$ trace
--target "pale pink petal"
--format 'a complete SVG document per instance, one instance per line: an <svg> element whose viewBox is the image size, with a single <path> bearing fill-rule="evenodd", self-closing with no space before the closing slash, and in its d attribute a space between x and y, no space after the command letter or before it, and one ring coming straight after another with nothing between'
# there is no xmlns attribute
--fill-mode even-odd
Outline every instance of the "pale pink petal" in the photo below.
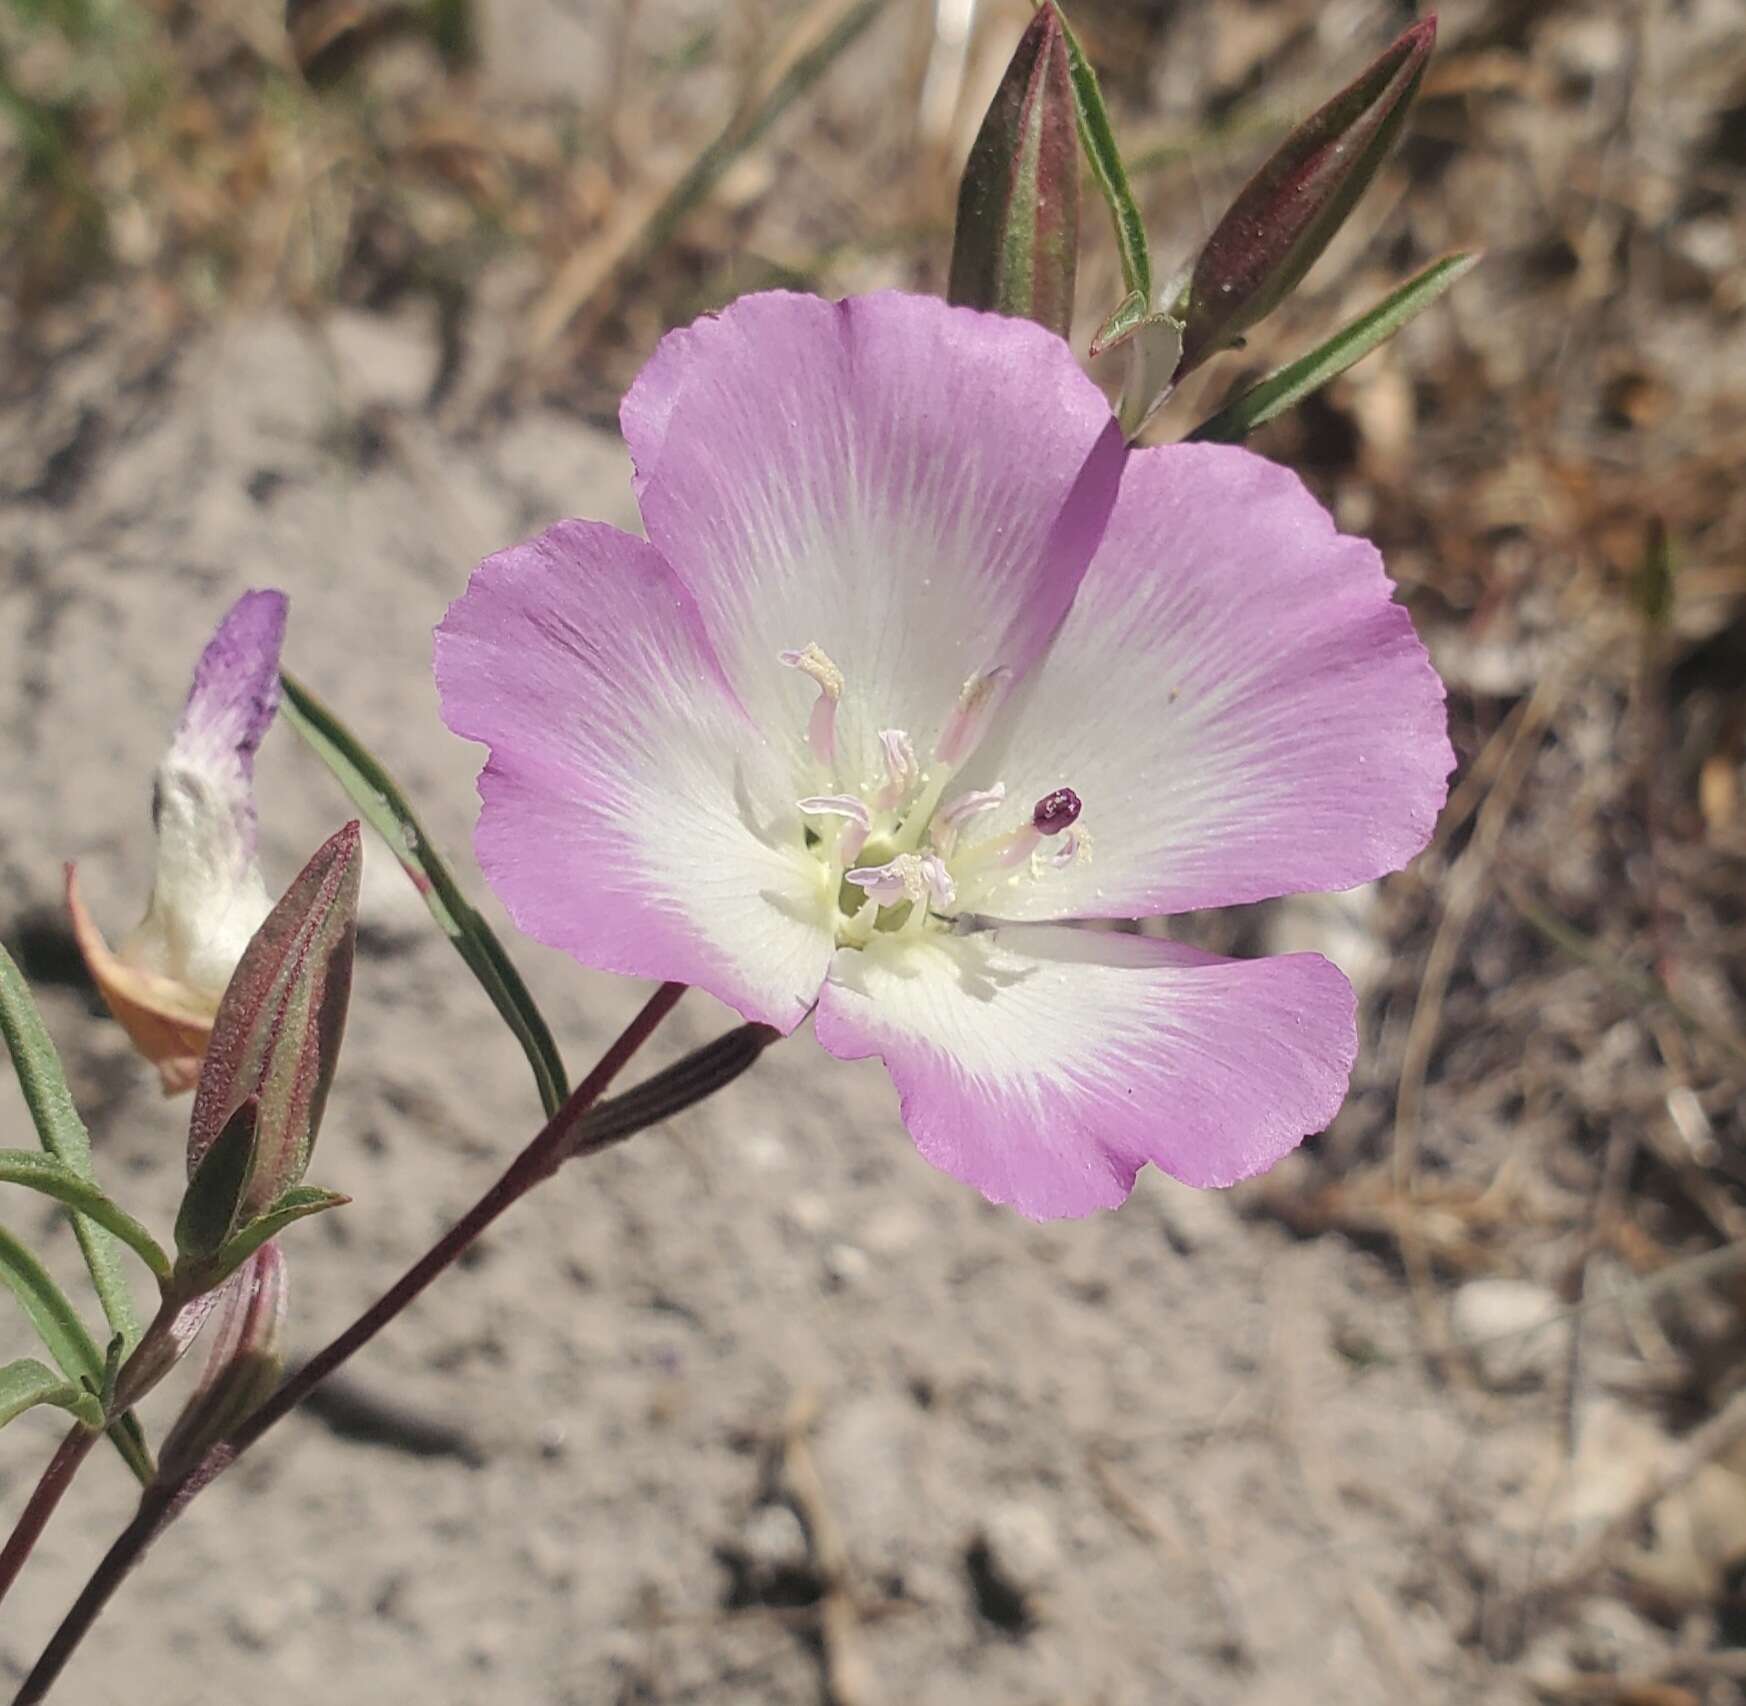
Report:
<svg viewBox="0 0 1746 1706"><path fill-rule="evenodd" d="M279 664L287 617L287 599L280 591L265 589L243 593L223 618L198 659L189 696L154 782L152 808L157 850L153 890L145 916L121 944L118 957L129 966L184 986L192 998L215 1009L243 950L271 908L256 855L257 819L253 788L253 761L279 701Z"/></svg>
<svg viewBox="0 0 1746 1706"><path fill-rule="evenodd" d="M252 856L255 841L256 818L252 784L254 758L277 709L280 696L279 663L289 610L286 595L274 589L255 589L241 595L226 614L203 651L166 762L167 772L192 773L236 818L239 840Z"/></svg>
<svg viewBox="0 0 1746 1706"><path fill-rule="evenodd" d="M485 561L436 631L436 674L445 721L454 732L493 749L479 783L483 808L475 844L487 878L521 930L595 968L701 986L753 1018L790 1030L816 997L832 948L820 863L805 854L791 790L726 685L691 600L657 552L642 541L601 524L571 521Z"/></svg>
<svg viewBox="0 0 1746 1706"><path fill-rule="evenodd" d="M1005 919L1159 915L1304 891L1347 888L1404 866L1430 838L1452 765L1442 687L1370 543L1342 535L1294 474L1233 446L1174 445L1132 454L1114 513L1066 623L965 779L1007 784L1007 808L976 824L977 836L1013 827L1044 794L1068 786L1081 798L1083 853L1060 869L997 873L961 896L966 907Z"/></svg>
<svg viewBox="0 0 1746 1706"><path fill-rule="evenodd" d="M967 679L1001 667L1020 679L1065 613L1107 515L1125 452L1106 403L1060 339L1032 324L893 293L844 302L777 293L747 297L663 341L624 402L622 416L648 535L693 594L730 684L767 735L800 754L817 689L801 672L776 668L777 654L819 646L845 679L838 724L841 786L884 775L880 731L906 730L925 765Z"/></svg>
<svg viewBox="0 0 1746 1706"><path fill-rule="evenodd" d="M1343 1099L1356 1049L1354 994L1340 971L1318 956L1306 954L1250 961L1226 960L1154 938L1057 926L1013 926L970 935L876 936L866 951L839 951L820 1001L815 1028L823 1047L842 1058L883 1057L899 1092L904 1120L925 1159L997 1201L1038 1219L1079 1215L1121 1203L1146 1161L1193 1186L1226 1185L1264 1170L1333 1118Z"/></svg>

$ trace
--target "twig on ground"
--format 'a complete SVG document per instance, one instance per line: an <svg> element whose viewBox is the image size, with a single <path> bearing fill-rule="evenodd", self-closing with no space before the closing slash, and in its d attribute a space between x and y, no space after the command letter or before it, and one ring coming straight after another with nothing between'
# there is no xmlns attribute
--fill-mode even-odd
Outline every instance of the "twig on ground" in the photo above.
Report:
<svg viewBox="0 0 1746 1706"><path fill-rule="evenodd" d="M1687 1486L1703 1469L1746 1440L1746 1389L1735 1393L1715 1415L1691 1433L1676 1458L1654 1477L1633 1502L1613 1516L1557 1575L1532 1586L1529 1597L1542 1601L1583 1590L1611 1564L1618 1549L1640 1529L1662 1501Z"/></svg>
<svg viewBox="0 0 1746 1706"><path fill-rule="evenodd" d="M718 134L684 170L630 197L615 218L563 265L529 313L521 362L524 372L532 369L584 309L621 271L654 254L666 243L682 220L707 198L729 167L762 138L774 121L828 69L882 10L887 0L816 0L770 59L770 70Z"/></svg>
<svg viewBox="0 0 1746 1706"><path fill-rule="evenodd" d="M1519 716L1501 727L1479 760L1490 770L1490 747L1504 742L1491 788L1477 809L1473 838L1451 864L1440 885L1441 916L1428 953L1404 1047L1396 1104L1392 1173L1399 1214L1395 1230L1425 1347L1434 1364L1448 1377L1458 1368L1431 1284L1430 1261L1409 1206L1416 1187L1419 1134L1425 1082L1440 1023L1442 1003L1465 935L1479 908L1499 844L1543 733L1561 702L1579 661L1569 657L1543 675Z"/></svg>
<svg viewBox="0 0 1746 1706"><path fill-rule="evenodd" d="M782 1470L788 1494L805 1527L823 1590L816 1616L829 1706L874 1706L873 1670L861 1640L861 1617L852 1590L848 1552L810 1448L809 1436L820 1409L815 1391L797 1393L784 1420Z"/></svg>

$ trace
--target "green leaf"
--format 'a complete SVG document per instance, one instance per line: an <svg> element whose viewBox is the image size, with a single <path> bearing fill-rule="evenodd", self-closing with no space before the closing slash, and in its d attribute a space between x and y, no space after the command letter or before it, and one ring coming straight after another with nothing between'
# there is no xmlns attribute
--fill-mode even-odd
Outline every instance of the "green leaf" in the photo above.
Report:
<svg viewBox="0 0 1746 1706"><path fill-rule="evenodd" d="M94 1395L102 1391L106 1359L90 1336L74 1307L31 1253L0 1226L0 1282L13 1292L50 1354L73 1385ZM109 1434L118 1451L142 1484L148 1483L154 1470L137 1420L129 1412L110 1426Z"/></svg>
<svg viewBox="0 0 1746 1706"><path fill-rule="evenodd" d="M61 1064L22 974L4 948L0 948L0 1025L42 1148L84 1179L92 1178L89 1136L70 1093ZM141 1326L114 1237L77 1212L72 1217L74 1230L102 1307L111 1327L132 1345L138 1342Z"/></svg>
<svg viewBox="0 0 1746 1706"><path fill-rule="evenodd" d="M349 1196L315 1187L300 1186L286 1192L260 1216L244 1225L216 1256L215 1265L225 1277L239 1267L265 1243L295 1221L351 1203Z"/></svg>
<svg viewBox="0 0 1746 1706"><path fill-rule="evenodd" d="M169 1277L171 1261L147 1229L112 1201L89 1179L81 1176L53 1156L26 1150L0 1150L0 1184L16 1184L49 1196L89 1217L133 1249L160 1280Z"/></svg>
<svg viewBox="0 0 1746 1706"><path fill-rule="evenodd" d="M1668 528L1661 517L1652 517L1648 525L1644 554L1633 587L1639 608L1650 630L1656 633L1665 632L1671 625L1674 610L1678 560Z"/></svg>
<svg viewBox="0 0 1746 1706"><path fill-rule="evenodd" d="M1124 282L1130 294L1138 293L1145 308L1152 302L1152 279L1149 249L1143 222L1123 164L1097 78L1065 18L1055 6L1065 40L1081 145L1094 179L1110 210L1114 224Z"/></svg>
<svg viewBox="0 0 1746 1706"><path fill-rule="evenodd" d="M259 1098L250 1095L233 1112L212 1143L202 1153L181 1204L174 1230L179 1263L203 1263L222 1248L236 1228L243 1198L253 1172L259 1128Z"/></svg>
<svg viewBox="0 0 1746 1706"><path fill-rule="evenodd" d="M91 1338L76 1309L31 1252L0 1227L0 1280L11 1290L57 1364L70 1380L100 1392L105 1364L104 1355Z"/></svg>
<svg viewBox="0 0 1746 1706"><path fill-rule="evenodd" d="M1094 335L1087 353L1094 359L1124 342L1147 317L1147 299L1134 290L1123 298Z"/></svg>
<svg viewBox="0 0 1746 1706"><path fill-rule="evenodd" d="M281 673L285 697L280 712L331 771L364 817L381 835L424 900L435 921L452 942L522 1046L532 1068L547 1117L556 1112L568 1094L567 1078L549 1029L493 931L462 894L454 878L429 841L399 786L368 750L322 702L288 672Z"/></svg>
<svg viewBox="0 0 1746 1706"><path fill-rule="evenodd" d="M53 1405L72 1413L90 1429L100 1429L104 1423L101 1402L92 1394L66 1381L57 1373L38 1361L26 1357L0 1367L0 1428L27 1410L40 1405Z"/></svg>
<svg viewBox="0 0 1746 1706"><path fill-rule="evenodd" d="M1186 435L1190 441L1236 443L1348 370L1440 297L1481 259L1480 252L1466 252L1443 258L1429 266L1310 353L1264 379Z"/></svg>

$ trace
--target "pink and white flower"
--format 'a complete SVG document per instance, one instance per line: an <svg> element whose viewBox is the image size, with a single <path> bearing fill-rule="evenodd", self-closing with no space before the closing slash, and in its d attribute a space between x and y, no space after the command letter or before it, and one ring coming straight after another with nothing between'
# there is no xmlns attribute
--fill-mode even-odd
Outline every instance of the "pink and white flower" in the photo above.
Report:
<svg viewBox="0 0 1746 1706"><path fill-rule="evenodd" d="M158 848L153 887L144 917L114 953L80 901L73 865L66 868L67 900L77 943L104 1000L142 1054L157 1066L166 1095L193 1087L221 998L245 948L272 906L257 860L253 762L280 700L278 667L288 613L285 595L270 589L246 592L228 611L200 656L182 714L154 780L151 810Z"/></svg>
<svg viewBox="0 0 1746 1706"><path fill-rule="evenodd" d="M786 1033L813 1012L818 1040L837 1057L882 1056L919 1149L934 1164L1034 1218L1080 1214L1122 1201L1145 1161L1195 1185L1223 1185L1265 1169L1337 1112L1356 1051L1353 991L1320 956L1226 960L1165 940L1084 926L1361 883L1405 864L1429 839L1451 766L1440 685L1371 545L1342 535L1293 475L1241 449L1190 444L1127 452L1104 399L1059 340L1036 326L893 293L842 302L770 293L665 338L621 411L648 539L573 520L485 561L437 631L436 672L447 724L488 747L476 848L487 877L522 930L600 969L694 984Z"/></svg>

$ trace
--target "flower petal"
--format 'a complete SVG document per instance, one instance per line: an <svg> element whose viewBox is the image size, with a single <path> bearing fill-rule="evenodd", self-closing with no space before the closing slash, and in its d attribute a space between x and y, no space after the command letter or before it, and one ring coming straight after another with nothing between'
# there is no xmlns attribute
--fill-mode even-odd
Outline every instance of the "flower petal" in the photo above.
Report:
<svg viewBox="0 0 1746 1706"><path fill-rule="evenodd" d="M288 615L288 599L276 589L258 589L244 593L226 613L200 657L166 765L206 777L221 786L250 853L255 840L255 809L252 790L254 758L277 709L280 696L279 665Z"/></svg>
<svg viewBox="0 0 1746 1706"><path fill-rule="evenodd" d="M172 979L216 1005L246 944L271 908L256 859L256 812L253 789L253 760L279 703L278 669L287 616L287 599L275 589L242 594L220 623L199 659L190 692L167 753L154 778L153 819L158 843L154 887L145 917L121 944L119 958L142 971Z"/></svg>
<svg viewBox="0 0 1746 1706"><path fill-rule="evenodd" d="M144 1058L158 1069L164 1096L177 1095L194 1088L210 1036L217 1002L166 976L126 963L113 953L79 897L74 864L65 865L65 899L76 945L106 1006Z"/></svg>
<svg viewBox="0 0 1746 1706"><path fill-rule="evenodd" d="M626 398L621 414L648 534L695 597L730 684L766 734L798 752L813 694L807 681L774 666L779 652L818 645L847 681L837 729L843 784L881 775L879 730L906 729L925 762L964 682L999 666L1022 677L1066 612L1112 503L1125 449L1106 402L1059 338L1034 325L892 292L843 302L776 293L751 296L665 339Z"/></svg>
<svg viewBox="0 0 1746 1706"><path fill-rule="evenodd" d="M658 552L644 542L602 524L570 521L485 561L436 631L436 674L445 722L456 733L492 748L478 787L484 806L475 842L483 871L521 930L593 967L701 986L752 1018L791 1030L815 1000L832 950L821 865L803 853L801 823L763 745L728 689L692 602Z"/></svg>
<svg viewBox="0 0 1746 1706"><path fill-rule="evenodd" d="M840 951L820 1002L815 1028L823 1047L842 1058L883 1057L900 1094L904 1120L926 1160L1036 1220L1078 1215L1121 1203L1147 1160L1193 1186L1226 1185L1264 1170L1333 1118L1343 1099L1356 1050L1353 991L1335 966L1311 953L1251 961L1227 960L1155 938L1055 926L1014 926L972 935L876 938L866 951Z"/></svg>
<svg viewBox="0 0 1746 1706"><path fill-rule="evenodd" d="M1009 807L977 830L1006 828L1046 793L1069 786L1080 796L1090 854L1032 880L985 882L962 895L965 906L1002 918L1126 917L1245 902L1292 892L1348 888L1405 865L1429 840L1453 764L1441 685L1369 542L1343 536L1295 475L1233 446L1175 445L1133 453L1105 536L1055 643L974 767L1007 782Z"/></svg>

